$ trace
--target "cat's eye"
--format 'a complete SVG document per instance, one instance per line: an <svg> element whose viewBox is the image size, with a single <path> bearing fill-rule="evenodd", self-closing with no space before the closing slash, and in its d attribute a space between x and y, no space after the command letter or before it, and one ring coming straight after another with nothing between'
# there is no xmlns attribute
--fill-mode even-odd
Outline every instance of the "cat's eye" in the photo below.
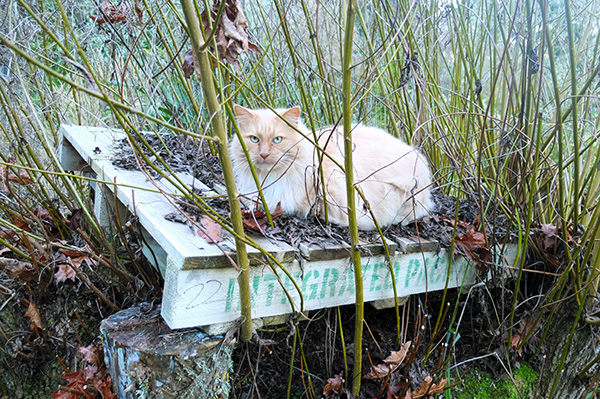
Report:
<svg viewBox="0 0 600 399"><path fill-rule="evenodd" d="M282 137L280 136L276 136L278 137L273 138L273 143L277 144L281 142L282 141Z"/></svg>
<svg viewBox="0 0 600 399"><path fill-rule="evenodd" d="M250 135L250 141L254 143L258 143L259 142L259 138L256 136L252 135L251 137Z"/></svg>

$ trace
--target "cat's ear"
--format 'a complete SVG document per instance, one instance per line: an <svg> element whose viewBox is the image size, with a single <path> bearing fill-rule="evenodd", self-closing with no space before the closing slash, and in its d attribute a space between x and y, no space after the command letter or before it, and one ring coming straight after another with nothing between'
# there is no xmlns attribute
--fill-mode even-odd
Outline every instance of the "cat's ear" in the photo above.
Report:
<svg viewBox="0 0 600 399"><path fill-rule="evenodd" d="M255 114L250 110L239 105L235 104L233 108L239 126L240 125L245 125L247 124L254 118Z"/></svg>
<svg viewBox="0 0 600 399"><path fill-rule="evenodd" d="M289 109L285 111L282 115L282 117L288 121L288 122L294 126L297 126L299 121L300 113L300 109L299 105Z"/></svg>

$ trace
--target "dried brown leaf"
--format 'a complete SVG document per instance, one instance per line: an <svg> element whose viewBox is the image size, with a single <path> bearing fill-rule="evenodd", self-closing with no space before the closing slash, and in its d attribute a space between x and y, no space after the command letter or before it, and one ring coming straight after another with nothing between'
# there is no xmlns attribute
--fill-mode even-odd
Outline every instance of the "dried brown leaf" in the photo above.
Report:
<svg viewBox="0 0 600 399"><path fill-rule="evenodd" d="M554 247L557 241L558 233L558 229L556 225L550 224L541 224L540 228L540 232L542 247L543 250L547 251L553 247Z"/></svg>
<svg viewBox="0 0 600 399"><path fill-rule="evenodd" d="M75 281L76 273L73 267L67 263L60 263L56 265L58 269L55 273L54 276L56 282L58 283L62 283L69 279L73 281Z"/></svg>
<svg viewBox="0 0 600 399"><path fill-rule="evenodd" d="M77 208L68 218L67 216L67 224L72 230L77 231L81 226L81 220L84 214L83 210L81 208Z"/></svg>
<svg viewBox="0 0 600 399"><path fill-rule="evenodd" d="M182 68L184 73L184 77L189 79L193 75L195 70L195 66L193 50L188 50L184 55L184 60Z"/></svg>
<svg viewBox="0 0 600 399"><path fill-rule="evenodd" d="M83 75L87 88L93 91L99 92L99 88L96 82L91 74L85 66L69 58L65 57L64 59L78 70Z"/></svg>
<svg viewBox="0 0 600 399"><path fill-rule="evenodd" d="M474 262L475 262L478 267L484 268L488 261L491 255L491 253L488 247L485 235L481 231L476 231L473 225L463 221L456 221L448 219L443 219L454 226L455 223L467 230L465 234L458 234L455 238L456 250L461 249L466 256Z"/></svg>
<svg viewBox="0 0 600 399"><path fill-rule="evenodd" d="M517 329L518 332L523 335L531 335L533 330L538 326L536 322L536 317L531 316L531 317L526 318L521 320Z"/></svg>
<svg viewBox="0 0 600 399"><path fill-rule="evenodd" d="M389 386L387 393L387 399L398 399L398 395L402 389L403 388L401 384L394 384L396 385ZM410 388L409 391L410 393Z"/></svg>
<svg viewBox="0 0 600 399"><path fill-rule="evenodd" d="M511 352L515 349L518 349L517 352L519 356L522 356L522 347L519 348L519 344L520 346L523 337L519 334L514 334L512 337L510 346Z"/></svg>
<svg viewBox="0 0 600 399"><path fill-rule="evenodd" d="M35 183L30 177L26 170L21 170L16 174L10 170L5 166L0 169L2 176L2 178L7 181L21 185L27 185Z"/></svg>
<svg viewBox="0 0 600 399"><path fill-rule="evenodd" d="M267 227L268 223L268 219L264 211L258 210L251 211L247 210L242 210L242 216L243 220L242 221L245 228L251 230L263 233ZM283 210L280 203L278 203L275 210L271 215L272 221L283 214Z"/></svg>
<svg viewBox="0 0 600 399"><path fill-rule="evenodd" d="M15 259L9 258L0 258L0 270L2 270L7 274L9 278L20 281L25 282L36 280L38 277L35 268L31 263L19 261Z"/></svg>
<svg viewBox="0 0 600 399"><path fill-rule="evenodd" d="M409 350L411 345L411 341L406 341L401 347L399 351L392 351L390 355L382 361L385 363L381 364L372 366L371 370L363 376L363 379L375 381L379 381L386 377L391 373L397 369L405 358Z"/></svg>
<svg viewBox="0 0 600 399"><path fill-rule="evenodd" d="M401 345L400 351L391 351L390 356L383 360L385 364L386 363L392 365L396 365L392 371L396 369L402 362L405 358L410 348L412 341L408 341Z"/></svg>
<svg viewBox="0 0 600 399"><path fill-rule="evenodd" d="M39 311L36 305L31 301L27 310L25 316L30 318L30 327L31 331L35 331L38 335L40 330L44 329Z"/></svg>
<svg viewBox="0 0 600 399"><path fill-rule="evenodd" d="M78 352L83 355L83 359L87 362L94 365L99 366L104 366L104 353L103 348L91 344L85 347L81 345L78 349Z"/></svg>
<svg viewBox="0 0 600 399"><path fill-rule="evenodd" d="M416 391L412 393L412 398L415 399L437 395L439 395L443 393L445 385L449 380L449 378L445 378L441 379L438 383L433 383L432 377L428 375L420 385Z"/></svg>
<svg viewBox="0 0 600 399"><path fill-rule="evenodd" d="M255 44L250 42L246 30L248 25L246 18L237 0L226 0L225 11L221 15L220 20L214 21L218 15L218 10L221 3L216 1L209 13L206 9L201 16L205 35L209 35L215 25L214 37L211 43L211 47L217 58L233 65L235 69L239 71L239 65L238 56L249 50L260 55L260 48ZM216 67L216 64L212 66Z"/></svg>
<svg viewBox="0 0 600 399"><path fill-rule="evenodd" d="M387 377L392 371L392 366L385 364L380 364L378 365L373 365L368 373L364 374L362 378L366 380L379 381Z"/></svg>
<svg viewBox="0 0 600 399"><path fill-rule="evenodd" d="M216 222L206 215L202 215L200 219L200 224L202 228L198 228L198 232L201 237L207 240L208 243L217 243L223 241L222 234L222 226Z"/></svg>
<svg viewBox="0 0 600 399"><path fill-rule="evenodd" d="M328 378L328 382L324 388L323 393L323 394L326 398L334 393L341 393L343 388L343 383L344 381L342 377L342 376L341 372L340 374L336 374L333 378Z"/></svg>
<svg viewBox="0 0 600 399"><path fill-rule="evenodd" d="M113 4L110 0L106 0L101 4L99 6L100 13L97 15L90 15L89 17L95 22L99 25L109 22L114 23L121 22L127 19L127 15L131 13L131 10L129 6L126 2L122 2L118 7Z"/></svg>

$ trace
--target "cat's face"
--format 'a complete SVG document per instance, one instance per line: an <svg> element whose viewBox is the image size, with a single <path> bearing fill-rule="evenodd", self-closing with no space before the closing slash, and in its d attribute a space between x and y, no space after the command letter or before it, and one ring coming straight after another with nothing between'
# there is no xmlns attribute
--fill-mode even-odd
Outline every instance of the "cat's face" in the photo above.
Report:
<svg viewBox="0 0 600 399"><path fill-rule="evenodd" d="M276 110L277 114L270 110L249 110L235 104L234 109L237 119L240 133L255 168L260 171L278 170L287 168L298 156L298 144L302 140L302 136L287 124L282 118L286 120L293 126L297 126L299 119L300 109L296 107L285 110ZM235 152L234 156L243 156L243 150L239 144L238 139L234 137L231 148Z"/></svg>

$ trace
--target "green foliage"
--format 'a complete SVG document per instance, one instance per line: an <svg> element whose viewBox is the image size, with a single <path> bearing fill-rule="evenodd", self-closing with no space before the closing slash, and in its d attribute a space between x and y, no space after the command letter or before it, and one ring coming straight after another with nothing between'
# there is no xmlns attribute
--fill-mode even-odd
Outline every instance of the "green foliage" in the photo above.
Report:
<svg viewBox="0 0 600 399"><path fill-rule="evenodd" d="M520 368L514 370L512 379L506 374L496 381L489 373L474 369L470 370L467 374L462 377L462 383L451 390L454 398L461 399L470 399L474 398L483 399L492 399L496 398L511 399L526 399L532 397L533 389L533 385L539 376L526 364L522 364Z"/></svg>

